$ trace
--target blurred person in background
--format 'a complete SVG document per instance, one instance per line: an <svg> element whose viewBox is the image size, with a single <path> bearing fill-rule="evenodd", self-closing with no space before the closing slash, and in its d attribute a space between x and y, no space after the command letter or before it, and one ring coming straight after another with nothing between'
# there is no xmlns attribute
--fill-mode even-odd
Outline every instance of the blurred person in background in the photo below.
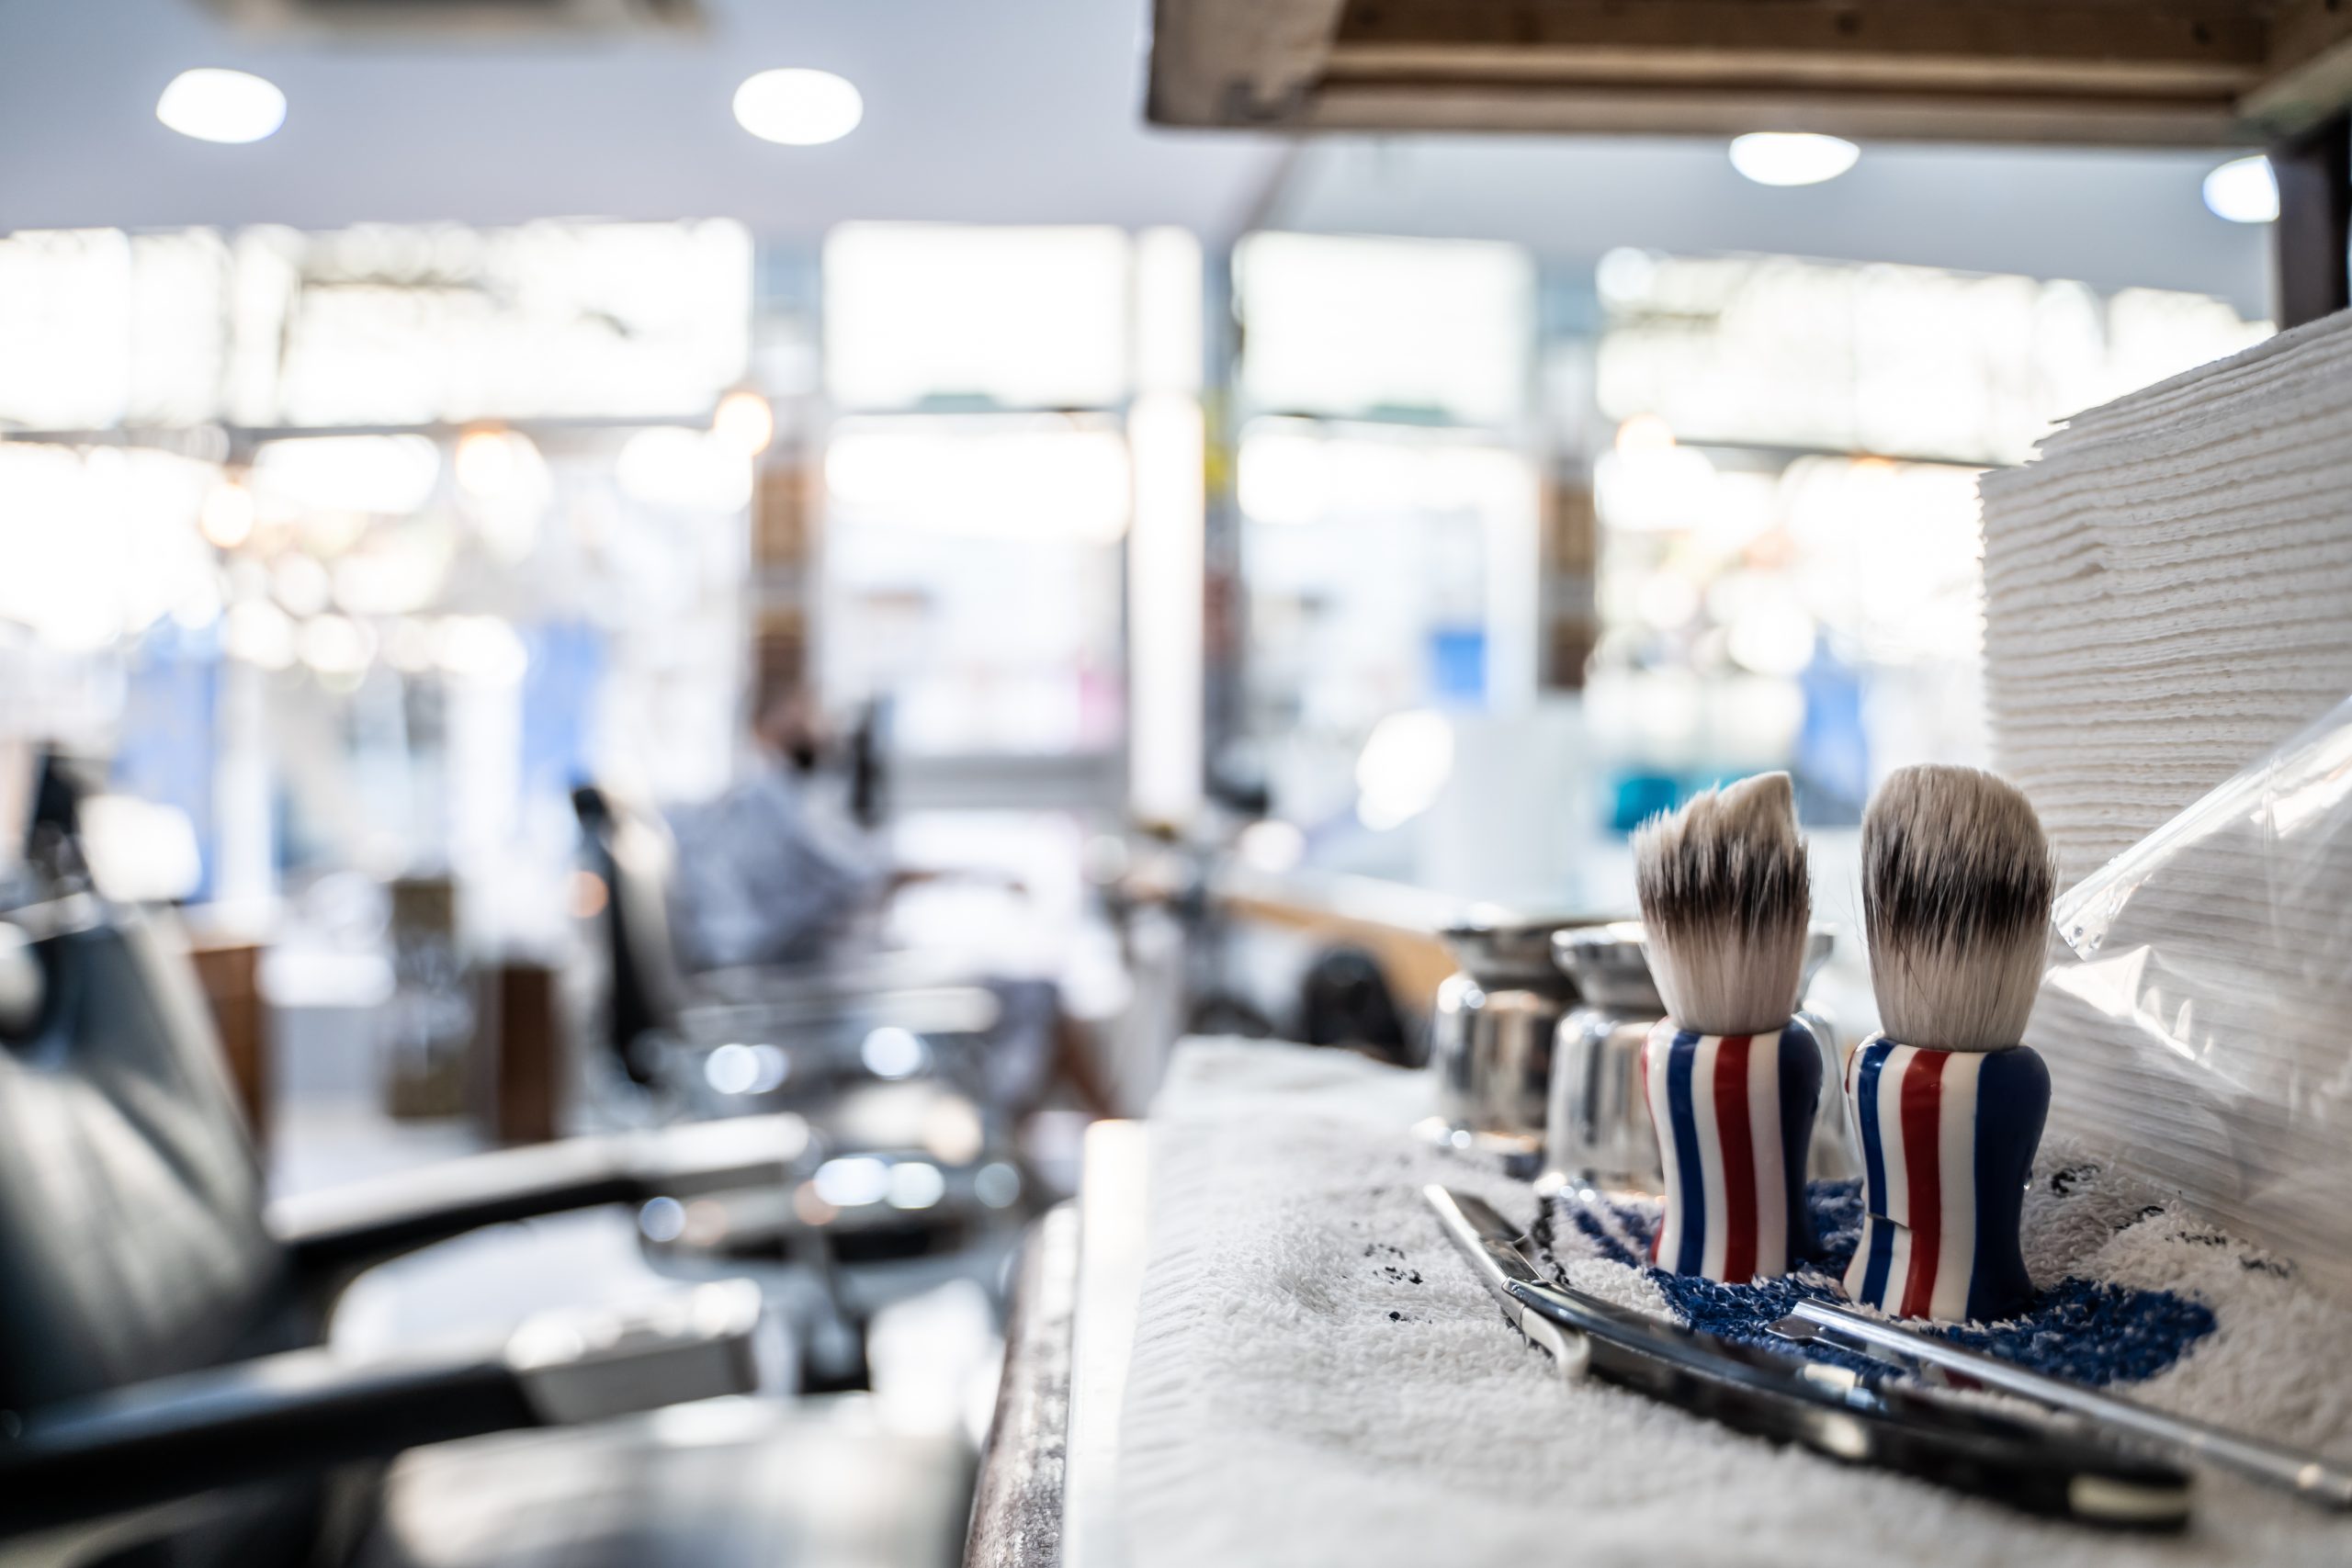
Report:
<svg viewBox="0 0 2352 1568"><path fill-rule="evenodd" d="M673 921L682 961L691 969L809 964L851 953L866 942L889 898L907 887L951 876L989 876L988 872L944 871L897 864L882 835L857 810L850 780L831 778L826 766L837 749L813 695L796 686L765 703L754 721L754 761L734 785L708 803L676 809L670 818L679 866ZM1061 1086L1093 1116L1112 1115L1114 1108L1081 1026L1064 1010L1054 980L991 974L976 978L997 998L1000 1017L989 1033L986 1091L990 1101L1017 1113L1035 1109ZM1009 875L1002 885L1017 896L1026 889Z"/></svg>
<svg viewBox="0 0 2352 1568"><path fill-rule="evenodd" d="M683 960L695 970L817 963L851 938L861 916L874 913L892 894L935 874L893 865L885 844L849 810L846 798L820 770L831 747L821 716L805 688L796 688L768 702L754 720L754 759L737 783L713 800L670 813L679 857L678 938Z"/></svg>

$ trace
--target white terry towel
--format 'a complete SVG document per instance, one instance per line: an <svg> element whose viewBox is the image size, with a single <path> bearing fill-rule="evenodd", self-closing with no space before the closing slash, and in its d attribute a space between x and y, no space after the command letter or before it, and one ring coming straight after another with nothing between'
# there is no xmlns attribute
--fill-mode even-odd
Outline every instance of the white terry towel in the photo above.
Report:
<svg viewBox="0 0 2352 1568"><path fill-rule="evenodd" d="M1736 1434L1637 1394L1599 1384L1567 1388L1508 1325L1439 1234L1418 1190L1435 1179L1478 1190L1515 1222L1532 1219L1534 1197L1477 1161L1417 1143L1407 1130L1430 1106L1425 1078L1336 1053L1257 1042L1186 1044L1153 1113L1149 1255L1122 1436L1122 1519L1136 1568L1471 1568L1484 1564L1885 1566L1890 1563L2115 1568L2195 1563L2341 1564L2352 1561L2352 1524L2223 1476L2200 1476L2197 1521L2187 1539L2117 1537L2038 1521L1899 1477L1853 1470ZM2154 1198L2109 1190L2094 1203L2044 1211L2030 1253L2039 1272L2079 1265L2130 1284L2181 1290L2212 1305L2221 1326L2138 1395L2281 1438L2352 1449L2352 1310L2292 1278L2243 1266L2244 1251L2168 1208L2117 1232ZM1577 1283L1660 1304L1644 1280L1619 1267L1592 1261L1571 1269Z"/></svg>

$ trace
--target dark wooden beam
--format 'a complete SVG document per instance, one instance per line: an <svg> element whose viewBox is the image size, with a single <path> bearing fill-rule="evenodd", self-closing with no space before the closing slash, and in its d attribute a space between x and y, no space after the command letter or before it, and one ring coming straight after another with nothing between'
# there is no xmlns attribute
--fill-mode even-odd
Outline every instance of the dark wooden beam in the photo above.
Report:
<svg viewBox="0 0 2352 1568"><path fill-rule="evenodd" d="M1157 0L1148 113L1159 123L1322 130L1728 134L1749 129L1811 129L1868 138L2199 146L2264 142L2322 122L2352 104L2352 0Z"/></svg>
<svg viewBox="0 0 2352 1568"><path fill-rule="evenodd" d="M1751 88L1905 89L2227 99L2260 83L2268 59L2269 28L2245 0L2177 0L2159 6L2120 6L2113 0L1970 0L1965 4L1922 4L1916 0L1347 0L1330 49L1329 70L1357 77L1381 72L1423 77L1438 72L1487 80L1554 81L1600 85L1719 85Z"/></svg>
<svg viewBox="0 0 2352 1568"><path fill-rule="evenodd" d="M2314 129L2274 144L2268 154L2279 191L2279 214L2274 235L2277 306L2280 329L2290 328L2352 306L2352 117L2342 114Z"/></svg>
<svg viewBox="0 0 2352 1568"><path fill-rule="evenodd" d="M2052 95L1728 90L1673 86L1565 88L1554 84L1335 80L1315 92L1283 128L1339 131L1480 131L1540 134L1732 136L1756 130L1817 130L1855 140L2207 148L2260 141L2223 103L2156 103Z"/></svg>
<svg viewBox="0 0 2352 1568"><path fill-rule="evenodd" d="M1297 120L1320 77L1343 0L1155 0L1146 116L1156 123L1182 125L1276 124Z"/></svg>
<svg viewBox="0 0 2352 1568"><path fill-rule="evenodd" d="M2269 47L2264 80L2244 96L2240 107L2247 118L2281 135L2307 130L2338 115L2352 104L2352 0L2286 0L2271 20Z"/></svg>

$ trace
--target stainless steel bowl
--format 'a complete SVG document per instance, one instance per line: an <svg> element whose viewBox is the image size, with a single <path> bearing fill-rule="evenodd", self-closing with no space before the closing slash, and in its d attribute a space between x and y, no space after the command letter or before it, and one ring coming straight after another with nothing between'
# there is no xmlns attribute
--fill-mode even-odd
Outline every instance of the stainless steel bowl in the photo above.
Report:
<svg viewBox="0 0 2352 1568"><path fill-rule="evenodd" d="M1553 961L1555 939L1566 931L1599 923L1593 917L1529 916L1481 904L1441 931L1440 935L1464 972L1487 987L1521 985L1556 990L1564 982L1562 973Z"/></svg>
<svg viewBox="0 0 2352 1568"><path fill-rule="evenodd" d="M1437 1077L1439 1131L1451 1137L1478 1139L1513 1151L1541 1148L1556 1026L1577 998L1573 983L1549 960L1554 934L1573 918L1531 918L1482 908L1442 933L1464 970L1441 984L1432 1008L1430 1060Z"/></svg>
<svg viewBox="0 0 2352 1568"><path fill-rule="evenodd" d="M1650 1011L1653 1018L1663 1015L1664 1007L1649 971L1642 923L1629 919L1555 931L1551 939L1551 958L1588 1001Z"/></svg>
<svg viewBox="0 0 2352 1568"><path fill-rule="evenodd" d="M1629 919L1577 924L1555 931L1550 940L1553 962L1573 981L1581 996L1594 999L1624 998L1627 1005L1655 1007L1661 1017L1665 1009L1649 971L1641 921ZM1809 931L1799 990L1800 999L1836 948L1836 928L1817 925Z"/></svg>

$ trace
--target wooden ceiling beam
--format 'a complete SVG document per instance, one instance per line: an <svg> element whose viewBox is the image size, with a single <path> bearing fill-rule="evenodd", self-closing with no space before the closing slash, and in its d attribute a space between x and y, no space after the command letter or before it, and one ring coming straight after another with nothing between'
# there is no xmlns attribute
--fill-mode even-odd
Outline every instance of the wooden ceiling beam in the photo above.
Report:
<svg viewBox="0 0 2352 1568"><path fill-rule="evenodd" d="M1667 51L1605 46L1546 46L1519 49L1341 44L1332 47L1322 74L1323 85L1387 81L1462 82L1577 86L1674 85L1746 89L1798 88L1865 91L2052 93L2056 95L2192 100L2225 106L2261 79L2258 71L2235 65L2145 61L2092 62L2066 59L1908 55L1841 57L1795 51L1704 49Z"/></svg>
<svg viewBox="0 0 2352 1568"><path fill-rule="evenodd" d="M2243 96L2241 112L2275 133L2295 134L2340 114L2352 103L2352 0L2293 0L2280 8L2274 20L2266 79Z"/></svg>
<svg viewBox="0 0 2352 1568"><path fill-rule="evenodd" d="M2179 80L2241 89L2259 80L2267 58L2269 28L2247 0L2199 0L2159 6L2122 6L2110 0L1645 0L1638 5L1621 0L1346 0L1333 40L1333 59L1388 50L1546 54L1597 52L1614 57L1803 60L1825 69L1988 72L2005 65L2068 70L2080 75L2154 73Z"/></svg>
<svg viewBox="0 0 2352 1568"><path fill-rule="evenodd" d="M1147 105L1147 117L1158 123L1182 125L1266 124L1297 120L1319 82L1337 28L1343 0L1155 0Z"/></svg>
<svg viewBox="0 0 2352 1568"><path fill-rule="evenodd" d="M2186 104L2045 95L2028 96L1696 90L1674 87L1608 87L1566 91L1553 85L1453 83L1333 84L1316 93L1292 130L1340 131L1483 131L1498 133L1724 137L1765 130L1824 132L1860 141L2207 148L2255 142L2226 102Z"/></svg>
<svg viewBox="0 0 2352 1568"><path fill-rule="evenodd" d="M2151 145L2250 144L2320 122L2352 102L2352 0L1156 0L1149 115L1159 123L1312 129L1723 134L1755 129L1807 129L1886 140L1977 140Z"/></svg>

